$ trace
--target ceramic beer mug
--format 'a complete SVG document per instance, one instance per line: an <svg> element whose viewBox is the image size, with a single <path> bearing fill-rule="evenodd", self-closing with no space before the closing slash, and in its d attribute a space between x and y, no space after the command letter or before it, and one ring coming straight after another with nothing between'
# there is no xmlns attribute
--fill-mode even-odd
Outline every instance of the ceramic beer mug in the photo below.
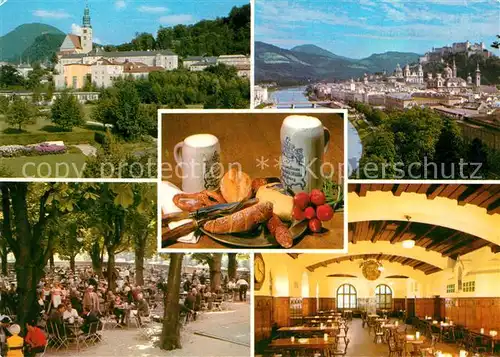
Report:
<svg viewBox="0 0 500 357"><path fill-rule="evenodd" d="M218 138L210 134L197 134L187 137L181 142L175 145L173 152L175 161L182 169L182 191L189 193L199 192L205 190L215 190L219 188L221 177L220 150L220 146Z"/></svg>
<svg viewBox="0 0 500 357"><path fill-rule="evenodd" d="M322 189L322 171L323 155L327 150L330 139L330 133L328 129L323 126L320 120L312 116L300 115L292 115L285 118L282 124L280 133L281 145L281 179L284 186L296 193L304 191L309 193L313 188Z"/></svg>

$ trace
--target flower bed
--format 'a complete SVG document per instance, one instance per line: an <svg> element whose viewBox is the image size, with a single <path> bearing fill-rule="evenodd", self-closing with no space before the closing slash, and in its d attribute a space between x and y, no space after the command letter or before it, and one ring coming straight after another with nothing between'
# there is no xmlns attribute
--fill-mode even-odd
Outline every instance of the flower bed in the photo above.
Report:
<svg viewBox="0 0 500 357"><path fill-rule="evenodd" d="M0 157L13 157L28 156L32 156L53 155L66 153L67 147L63 145L57 145L46 143L39 143L41 144L29 145L25 146L21 145L14 145L0 146Z"/></svg>

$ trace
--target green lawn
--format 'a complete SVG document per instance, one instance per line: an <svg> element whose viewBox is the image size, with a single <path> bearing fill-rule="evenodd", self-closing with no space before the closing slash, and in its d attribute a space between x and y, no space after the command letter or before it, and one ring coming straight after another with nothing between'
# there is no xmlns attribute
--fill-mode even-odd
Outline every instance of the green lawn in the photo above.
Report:
<svg viewBox="0 0 500 357"><path fill-rule="evenodd" d="M86 159L86 156L81 153L65 153L67 154L55 155L51 155L27 157L5 158L0 158L0 165L5 167L11 172L13 177L24 177L29 178L33 177L40 178L52 178L56 177L61 178L77 178L81 177Z"/></svg>

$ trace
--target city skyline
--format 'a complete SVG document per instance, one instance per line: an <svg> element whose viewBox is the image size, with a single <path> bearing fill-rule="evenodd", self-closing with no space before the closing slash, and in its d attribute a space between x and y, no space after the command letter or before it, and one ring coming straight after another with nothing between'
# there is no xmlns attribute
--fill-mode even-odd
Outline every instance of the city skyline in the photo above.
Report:
<svg viewBox="0 0 500 357"><path fill-rule="evenodd" d="M227 16L232 7L248 4L246 0L218 0L214 2L209 0L180 0L167 2L160 0L116 0L110 1L88 0L92 22L94 37L94 42L101 44L112 44L116 45L131 41L137 32L147 32L155 35L160 26L168 27L180 24L193 24L201 20L208 20ZM72 33L79 34L85 2L80 0L31 1L17 0L8 0L0 6L0 36L4 35L25 23L42 23L54 26L65 33Z"/></svg>
<svg viewBox="0 0 500 357"><path fill-rule="evenodd" d="M496 0L422 0L417 2L397 0L350 0L333 2L317 1L313 2L300 0L288 1L275 0L269 1L257 0L255 4L255 40L264 42L288 49L301 44L314 44L338 55L354 58L365 58L374 53L383 53L388 51L413 52L421 55L435 47L447 46L455 42L484 42L487 50L496 51L490 47L498 31L498 19L500 15L500 9Z"/></svg>

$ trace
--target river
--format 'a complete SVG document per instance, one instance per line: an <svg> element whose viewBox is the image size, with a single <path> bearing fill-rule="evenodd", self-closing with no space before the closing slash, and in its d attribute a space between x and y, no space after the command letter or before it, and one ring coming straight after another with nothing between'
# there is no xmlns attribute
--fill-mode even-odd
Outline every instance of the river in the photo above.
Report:
<svg viewBox="0 0 500 357"><path fill-rule="evenodd" d="M306 87L302 86L303 87L291 87L281 88L270 93L270 98L272 102L276 104L277 108L282 109L289 109L292 102L293 103L301 103L308 102L308 98L304 94ZM348 120L348 159L351 171L357 168L362 154L362 146L361 141L357 132L353 125ZM298 105L294 108L309 108L314 109L309 105ZM280 106L280 103L287 103L287 105Z"/></svg>

